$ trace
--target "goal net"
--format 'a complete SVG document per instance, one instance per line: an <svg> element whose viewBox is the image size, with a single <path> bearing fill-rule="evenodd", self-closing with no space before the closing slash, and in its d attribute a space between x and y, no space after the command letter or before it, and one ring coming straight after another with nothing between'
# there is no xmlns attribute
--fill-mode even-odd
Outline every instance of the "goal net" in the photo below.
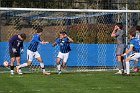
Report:
<svg viewBox="0 0 140 93"><path fill-rule="evenodd" d="M115 52L116 46L115 38L112 38L111 35L114 25L119 22L123 23L125 32L127 36L128 31L133 30L135 30L135 26L140 24L140 12L137 10L103 10L81 9L52 9L18 8L0 8L0 62L0 66L3 67L3 63L6 59L9 63L11 61L10 60L8 48L8 42L11 37L16 34L22 33L26 33L27 34L27 38L24 43L24 47L25 51L21 56L21 63L27 62L27 60L26 55L27 57L26 51L32 38L33 34L35 34L37 28L42 28L43 30L43 34L40 38L45 41L49 41L50 43L46 45L39 45L39 49L38 50L41 55L44 62L47 70L54 71L55 71L57 54L58 54L59 50L59 46L53 47L51 45L56 39L59 35L59 32L64 31L66 31L69 37L70 36L74 41L75 42L71 44L71 48L72 50L69 57L67 64L68 68L65 70L74 72L77 71L88 71L101 70L116 69L117 64ZM30 71L34 71L36 72L40 71L39 63L34 59L32 64L29 68ZM126 38L126 42L127 41L127 37ZM2 68L1 71L3 70Z"/></svg>

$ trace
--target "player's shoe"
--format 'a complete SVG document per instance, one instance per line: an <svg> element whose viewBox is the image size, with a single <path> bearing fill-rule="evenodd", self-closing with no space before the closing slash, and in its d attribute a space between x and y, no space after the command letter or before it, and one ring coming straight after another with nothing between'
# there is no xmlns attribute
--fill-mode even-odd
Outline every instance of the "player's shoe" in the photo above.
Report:
<svg viewBox="0 0 140 93"><path fill-rule="evenodd" d="M121 74L124 76L135 76L132 74Z"/></svg>
<svg viewBox="0 0 140 93"><path fill-rule="evenodd" d="M119 72L114 73L117 74L121 75L123 73L121 72L117 71Z"/></svg>
<svg viewBox="0 0 140 93"><path fill-rule="evenodd" d="M43 72L44 75L50 75L51 73L44 71L46 72Z"/></svg>
<svg viewBox="0 0 140 93"><path fill-rule="evenodd" d="M21 75L23 74L22 71L19 71L18 74Z"/></svg>
<svg viewBox="0 0 140 93"><path fill-rule="evenodd" d="M12 75L14 75L14 72L9 73Z"/></svg>
<svg viewBox="0 0 140 93"><path fill-rule="evenodd" d="M58 72L58 76L59 75L62 73L60 69Z"/></svg>
<svg viewBox="0 0 140 93"><path fill-rule="evenodd" d="M14 75L14 71L12 69L10 72L11 75Z"/></svg>

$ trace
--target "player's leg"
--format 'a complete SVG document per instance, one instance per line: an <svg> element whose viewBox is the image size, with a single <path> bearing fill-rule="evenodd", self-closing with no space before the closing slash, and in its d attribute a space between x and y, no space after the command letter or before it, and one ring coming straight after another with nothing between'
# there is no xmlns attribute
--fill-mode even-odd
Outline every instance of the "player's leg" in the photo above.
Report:
<svg viewBox="0 0 140 93"><path fill-rule="evenodd" d="M20 69L24 67L30 66L32 62L34 55L34 53L32 51L28 50L27 51L27 58L28 62L26 63L24 63L16 67L17 71L18 73Z"/></svg>
<svg viewBox="0 0 140 93"><path fill-rule="evenodd" d="M128 76L130 73L130 60L135 60L139 58L140 58L140 53L135 53L126 58L126 70Z"/></svg>
<svg viewBox="0 0 140 93"><path fill-rule="evenodd" d="M18 57L16 57L17 66L21 65L20 64L20 56ZM22 74L21 68L19 68L19 70L18 74Z"/></svg>
<svg viewBox="0 0 140 93"><path fill-rule="evenodd" d="M14 73L14 67L15 57L11 57L10 64L10 72L12 76Z"/></svg>
<svg viewBox="0 0 140 93"><path fill-rule="evenodd" d="M66 67L66 65L69 55L69 53L65 53L64 56L62 66L65 70Z"/></svg>
<svg viewBox="0 0 140 93"><path fill-rule="evenodd" d="M49 72L46 72L45 68L44 63L39 53L37 52L35 52L35 57L38 61L39 63L40 61L40 66L42 70L43 74L47 75L51 75L50 74Z"/></svg>
<svg viewBox="0 0 140 93"><path fill-rule="evenodd" d="M114 74L122 74L123 66L122 58L121 55L122 55L124 50L124 46L122 44L118 44L120 45L117 45L116 56L117 54L118 67L119 71L116 73Z"/></svg>
<svg viewBox="0 0 140 93"><path fill-rule="evenodd" d="M63 53L59 52L56 60L57 68L58 74L61 74L61 61L63 58Z"/></svg>

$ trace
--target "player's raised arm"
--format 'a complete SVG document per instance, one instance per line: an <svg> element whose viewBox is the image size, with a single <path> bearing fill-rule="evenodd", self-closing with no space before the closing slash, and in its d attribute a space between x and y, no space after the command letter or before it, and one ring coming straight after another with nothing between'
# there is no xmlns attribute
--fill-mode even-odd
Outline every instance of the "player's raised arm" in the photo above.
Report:
<svg viewBox="0 0 140 93"><path fill-rule="evenodd" d="M115 26L111 35L111 37L116 37L116 32L118 28L116 27L118 26Z"/></svg>
<svg viewBox="0 0 140 93"><path fill-rule="evenodd" d="M68 35L67 38L68 38L70 42L75 42L71 39L73 38L70 38Z"/></svg>
<svg viewBox="0 0 140 93"><path fill-rule="evenodd" d="M67 37L69 40L69 42L74 42L73 39L68 36L66 32L64 32L66 38Z"/></svg>

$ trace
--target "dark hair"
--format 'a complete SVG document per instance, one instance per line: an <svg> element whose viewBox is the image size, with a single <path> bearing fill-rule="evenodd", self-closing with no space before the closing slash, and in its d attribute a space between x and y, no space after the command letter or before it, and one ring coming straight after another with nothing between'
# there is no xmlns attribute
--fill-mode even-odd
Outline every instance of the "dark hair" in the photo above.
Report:
<svg viewBox="0 0 140 93"><path fill-rule="evenodd" d="M63 31L59 33L62 34L64 34L62 35L67 34L67 33Z"/></svg>
<svg viewBox="0 0 140 93"><path fill-rule="evenodd" d="M25 33L21 33L20 35L22 39L23 38L24 41L26 38L26 34Z"/></svg>
<svg viewBox="0 0 140 93"><path fill-rule="evenodd" d="M135 29L139 31L140 31L140 26L136 26L136 28Z"/></svg>
<svg viewBox="0 0 140 93"><path fill-rule="evenodd" d="M38 28L37 31L37 33L39 33L43 32L43 29L42 28Z"/></svg>
<svg viewBox="0 0 140 93"><path fill-rule="evenodd" d="M116 23L117 26L121 29L123 29L123 24L121 23Z"/></svg>
<svg viewBox="0 0 140 93"><path fill-rule="evenodd" d="M63 33L66 34L68 33L64 31Z"/></svg>
<svg viewBox="0 0 140 93"><path fill-rule="evenodd" d="M130 35L133 37L137 36L136 35L136 32L134 31L130 31L129 34Z"/></svg>

